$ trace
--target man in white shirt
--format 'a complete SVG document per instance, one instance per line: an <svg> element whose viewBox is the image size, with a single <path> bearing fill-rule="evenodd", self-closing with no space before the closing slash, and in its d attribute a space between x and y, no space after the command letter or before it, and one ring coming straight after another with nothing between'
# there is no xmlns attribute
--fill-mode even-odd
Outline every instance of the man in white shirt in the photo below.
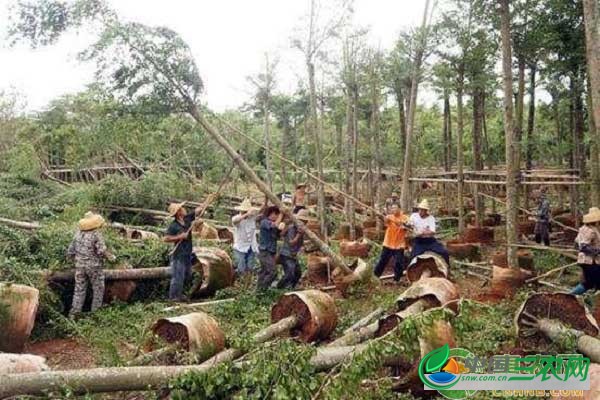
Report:
<svg viewBox="0 0 600 400"><path fill-rule="evenodd" d="M425 199L417 205L418 212L411 214L409 221L413 228L413 233L414 237L411 257L414 258L428 251L436 253L443 257L449 266L450 263L449 258L449 254L444 245L435 239L436 227L436 221L434 217L429 214L429 202Z"/></svg>
<svg viewBox="0 0 600 400"><path fill-rule="evenodd" d="M232 218L232 223L234 227L234 232L233 255L236 271L238 275L242 275L252 271L254 269L256 256L258 253L258 245L256 236L257 224L257 218L259 209L253 207L249 199L245 199L240 205L234 208L240 213Z"/></svg>

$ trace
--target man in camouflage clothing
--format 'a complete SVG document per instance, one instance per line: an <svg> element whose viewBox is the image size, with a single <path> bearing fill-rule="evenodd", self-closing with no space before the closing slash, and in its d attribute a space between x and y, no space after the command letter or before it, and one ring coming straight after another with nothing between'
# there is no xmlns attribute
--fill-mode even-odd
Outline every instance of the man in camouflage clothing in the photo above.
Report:
<svg viewBox="0 0 600 400"><path fill-rule="evenodd" d="M104 219L99 215L89 212L79 222L79 229L75 234L67 252L68 257L75 260L75 287L71 310L68 317L72 318L82 311L83 304L85 300L88 282L92 284L93 298L91 308L92 312L101 307L104 295L105 282L103 266L104 259L114 260L116 258L108 251L103 237L99 230L104 224Z"/></svg>
<svg viewBox="0 0 600 400"><path fill-rule="evenodd" d="M535 241L538 243L543 243L547 246L551 245L550 244L550 224L551 214L550 203L547 197L547 187L542 187L538 199L538 207L536 215L536 223L534 232L535 236Z"/></svg>

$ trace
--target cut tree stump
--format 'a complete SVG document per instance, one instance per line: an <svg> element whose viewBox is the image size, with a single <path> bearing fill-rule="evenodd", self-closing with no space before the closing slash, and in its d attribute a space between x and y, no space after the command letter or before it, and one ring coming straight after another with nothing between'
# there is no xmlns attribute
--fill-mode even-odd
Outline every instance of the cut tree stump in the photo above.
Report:
<svg viewBox="0 0 600 400"><path fill-rule="evenodd" d="M399 323L407 317L431 308L448 306L454 311L458 304L459 294L458 288L451 282L444 278L424 278L416 282L399 296L396 301L397 312L379 320L379 324L376 335L378 337L382 336L394 329Z"/></svg>
<svg viewBox="0 0 600 400"><path fill-rule="evenodd" d="M105 287L104 300L105 303L109 304L115 301L119 301L125 303L129 301L132 295L137 287L137 283L133 280L121 280L117 281L113 280L107 282ZM128 264L122 264L116 267L117 270L131 270L132 266Z"/></svg>
<svg viewBox="0 0 600 400"><path fill-rule="evenodd" d="M199 361L203 361L211 357L224 349L225 343L225 336L218 323L214 318L203 312L197 312L177 317L167 318L160 319L154 323L152 330L154 334L169 344L177 344L187 351L193 352L199 359Z"/></svg>
<svg viewBox="0 0 600 400"><path fill-rule="evenodd" d="M0 376L10 374L15 374L30 373L46 371L50 369L46 363L46 359L40 356L29 354L0 353Z"/></svg>
<svg viewBox="0 0 600 400"><path fill-rule="evenodd" d="M406 276L410 282L415 282L422 278L437 277L447 278L449 273L449 267L445 260L436 253L430 252L426 252L412 259L406 269Z"/></svg>
<svg viewBox="0 0 600 400"><path fill-rule="evenodd" d="M519 268L505 268L494 265L492 268L491 294L501 297L512 297L520 287L524 284L526 280L532 278L533 274L531 271Z"/></svg>
<svg viewBox="0 0 600 400"><path fill-rule="evenodd" d="M525 350L539 351L544 349L552 343L553 339L548 336L548 332L543 332L538 326L534 327L530 324L538 322L534 320L553 320L560 321L560 323L591 337L597 336L600 332L597 322L590 313L580 298L574 295L563 293L537 293L532 295L522 304L515 317L515 324L518 338L521 345Z"/></svg>
<svg viewBox="0 0 600 400"><path fill-rule="evenodd" d="M329 258L322 255L316 254L310 254L307 258L307 278L310 283L320 285L326 284L330 283L331 272L330 267L331 269Z"/></svg>
<svg viewBox="0 0 600 400"><path fill-rule="evenodd" d="M304 290L306 291L293 292L283 295L276 304L272 307L271 314L271 321L275 323L289 316L296 316L298 320L298 324L292 329L292 335L307 343L325 339L332 333L337 325L337 309L335 302L331 296L324 292L316 290Z"/></svg>
<svg viewBox="0 0 600 400"><path fill-rule="evenodd" d="M192 296L199 297L212 296L219 290L233 285L235 277L232 261L228 254L225 251L218 248L206 247L194 248L194 253L198 261L192 268L192 270L202 275L202 280L196 284L192 290Z"/></svg>
<svg viewBox="0 0 600 400"><path fill-rule="evenodd" d="M25 345L28 340L34 326L39 302L39 290L28 286L15 284L0 283L0 352L18 353L22 351Z"/></svg>
<svg viewBox="0 0 600 400"><path fill-rule="evenodd" d="M526 220L524 221L520 221L518 224L518 234L522 236L526 236L533 235L536 223L535 221Z"/></svg>
<svg viewBox="0 0 600 400"><path fill-rule="evenodd" d="M494 240L494 229L487 227L469 227L464 230L462 237L462 243L470 243L493 244Z"/></svg>
<svg viewBox="0 0 600 400"><path fill-rule="evenodd" d="M479 245L475 243L465 243L458 239L456 240L448 240L446 243L446 247L451 257L456 259L463 260L468 259L472 261L479 261L481 257L481 249Z"/></svg>
<svg viewBox="0 0 600 400"><path fill-rule="evenodd" d="M340 253L342 256L351 257L368 258L371 248L371 244L364 239L361 241L342 241L340 244Z"/></svg>

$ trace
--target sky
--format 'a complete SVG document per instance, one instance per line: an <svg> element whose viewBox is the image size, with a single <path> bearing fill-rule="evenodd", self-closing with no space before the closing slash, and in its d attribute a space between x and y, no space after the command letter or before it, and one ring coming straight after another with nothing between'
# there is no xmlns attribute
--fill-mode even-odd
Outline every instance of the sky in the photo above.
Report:
<svg viewBox="0 0 600 400"><path fill-rule="evenodd" d="M252 89L246 77L258 74L264 66L265 52L278 61L275 73L278 91L289 93L293 92L299 79L306 78L300 51L291 48L291 40L302 18L308 12L309 0L120 0L108 0L123 19L154 25L168 26L178 32L191 47L205 85L204 101L213 109L219 111L239 107L249 100ZM10 48L5 39L5 29L8 19L8 8L15 0L0 0L0 90L17 91L25 96L27 111L43 110L51 100L65 94L78 92L93 81L93 66L76 61L76 54L92 41L92 36L85 33L67 35L52 47L33 50L26 47ZM355 24L370 28L369 39L371 44L382 49L390 49L402 29L419 25L426 0L355 0Z"/></svg>

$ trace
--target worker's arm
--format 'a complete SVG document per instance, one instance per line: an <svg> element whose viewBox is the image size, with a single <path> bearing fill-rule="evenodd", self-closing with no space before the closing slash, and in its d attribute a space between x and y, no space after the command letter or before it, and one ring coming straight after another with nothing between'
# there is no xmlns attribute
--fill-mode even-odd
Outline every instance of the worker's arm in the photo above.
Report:
<svg viewBox="0 0 600 400"><path fill-rule="evenodd" d="M97 233L96 237L95 246L95 251L97 255L105 258L113 262L116 258L108 249L106 245L103 237L101 234Z"/></svg>
<svg viewBox="0 0 600 400"><path fill-rule="evenodd" d="M75 234L67 250L67 257L73 259L75 258L76 252L76 240L77 234Z"/></svg>
<svg viewBox="0 0 600 400"><path fill-rule="evenodd" d="M298 230L296 234L292 240L290 240L290 244L293 246L297 245L299 241L300 241L303 236L303 235L302 231Z"/></svg>

